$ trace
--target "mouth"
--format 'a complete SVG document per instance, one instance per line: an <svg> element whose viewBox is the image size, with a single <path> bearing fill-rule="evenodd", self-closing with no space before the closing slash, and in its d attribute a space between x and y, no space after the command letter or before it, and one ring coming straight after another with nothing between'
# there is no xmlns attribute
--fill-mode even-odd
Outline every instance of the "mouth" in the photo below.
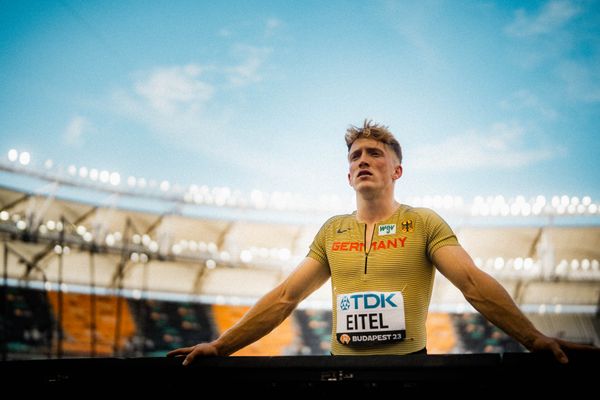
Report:
<svg viewBox="0 0 600 400"><path fill-rule="evenodd" d="M372 173L367 170L362 170L357 174L357 178L360 178L366 176L372 176Z"/></svg>

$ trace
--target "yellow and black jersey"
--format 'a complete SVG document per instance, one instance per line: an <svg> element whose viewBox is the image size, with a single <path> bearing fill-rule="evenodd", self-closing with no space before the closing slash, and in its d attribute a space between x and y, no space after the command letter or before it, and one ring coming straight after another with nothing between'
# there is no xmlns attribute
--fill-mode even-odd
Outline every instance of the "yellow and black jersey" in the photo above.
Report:
<svg viewBox="0 0 600 400"><path fill-rule="evenodd" d="M332 306L333 312L331 344L332 355L406 354L423 349L426 345L426 331L425 324L432 291L435 269L431 260L433 254L438 248L449 245L458 245L457 238L446 222L432 210L401 205L391 217L374 225L374 230L370 247L366 248L366 224L357 222L356 213L335 216L329 219L321 228L310 247L308 256L329 267L332 280ZM363 347L343 344L336 335L336 323L338 315L338 296L367 292L400 292L403 302L406 331L403 340L390 343L379 343L374 346Z"/></svg>

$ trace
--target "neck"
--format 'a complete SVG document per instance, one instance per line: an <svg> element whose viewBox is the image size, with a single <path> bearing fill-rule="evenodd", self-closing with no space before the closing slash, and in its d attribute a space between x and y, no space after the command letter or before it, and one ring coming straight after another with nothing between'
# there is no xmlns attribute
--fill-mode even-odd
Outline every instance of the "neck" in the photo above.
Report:
<svg viewBox="0 0 600 400"><path fill-rule="evenodd" d="M374 223L385 219L392 215L396 211L400 204L394 200L393 196L379 197L370 198L361 196L357 193L357 212L356 217L359 222L368 223Z"/></svg>

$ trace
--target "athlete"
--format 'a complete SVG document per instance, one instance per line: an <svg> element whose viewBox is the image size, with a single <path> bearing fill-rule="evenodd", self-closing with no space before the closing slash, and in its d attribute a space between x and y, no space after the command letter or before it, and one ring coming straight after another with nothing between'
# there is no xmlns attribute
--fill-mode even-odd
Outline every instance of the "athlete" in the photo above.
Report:
<svg viewBox="0 0 600 400"><path fill-rule="evenodd" d="M365 120L362 127L352 126L346 132L349 165L348 182L355 191L357 208L353 214L333 216L321 227L303 261L284 281L261 298L237 323L214 341L171 351L166 356L186 356L182 365L189 365L196 357L229 355L265 336L287 318L300 302L321 286L331 277L332 293L332 324L331 351L333 355L361 355L426 353L426 332L425 325L436 268L462 292L465 297L481 314L530 350L551 352L560 363L568 363L565 350L579 350L591 347L546 336L534 327L499 283L476 266L445 221L432 210L399 204L394 198L394 186L403 173L401 147L387 127Z"/></svg>

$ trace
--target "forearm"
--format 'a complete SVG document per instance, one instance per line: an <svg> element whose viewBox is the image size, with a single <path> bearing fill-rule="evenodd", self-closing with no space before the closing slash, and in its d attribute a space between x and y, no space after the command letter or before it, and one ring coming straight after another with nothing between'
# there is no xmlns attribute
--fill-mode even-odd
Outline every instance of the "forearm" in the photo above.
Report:
<svg viewBox="0 0 600 400"><path fill-rule="evenodd" d="M277 287L263 297L232 327L226 331L212 343L217 349L219 355L229 355L242 348L258 340L270 332L288 317L297 305L297 302L286 299L285 295L281 287Z"/></svg>
<svg viewBox="0 0 600 400"><path fill-rule="evenodd" d="M527 318L518 307L504 288L494 279L482 271L479 271L475 277L473 277L473 282L469 289L464 291L465 297L473 307L479 311L488 320L525 346L530 350L535 339L543 335Z"/></svg>

